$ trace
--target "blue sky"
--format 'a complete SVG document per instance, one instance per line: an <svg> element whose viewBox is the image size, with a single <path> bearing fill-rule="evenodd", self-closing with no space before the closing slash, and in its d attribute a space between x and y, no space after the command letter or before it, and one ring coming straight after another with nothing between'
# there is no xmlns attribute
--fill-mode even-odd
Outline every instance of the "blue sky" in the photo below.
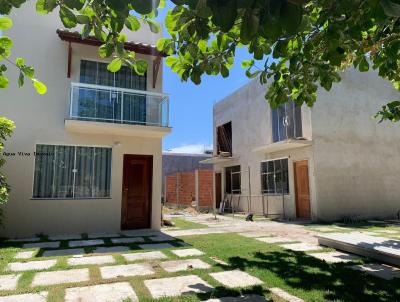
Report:
<svg viewBox="0 0 400 302"><path fill-rule="evenodd" d="M180 78L166 66L163 67L163 88L165 92L170 94L170 123L173 128L172 133L164 138L163 149L178 152L192 153L203 149L203 146L210 146L212 143L212 112L213 104L249 81L240 65L241 61L249 56L244 48L237 51L237 56L235 64L230 71L230 75L226 80L220 76L203 76L201 84L197 86L190 82L181 82ZM160 22L164 17L167 9L160 12ZM169 2L167 5L172 6Z"/></svg>

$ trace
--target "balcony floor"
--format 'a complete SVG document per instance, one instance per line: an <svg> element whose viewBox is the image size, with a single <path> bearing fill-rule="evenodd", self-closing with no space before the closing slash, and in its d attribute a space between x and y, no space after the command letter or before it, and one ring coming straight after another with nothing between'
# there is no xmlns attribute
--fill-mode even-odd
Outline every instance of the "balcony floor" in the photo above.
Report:
<svg viewBox="0 0 400 302"><path fill-rule="evenodd" d="M92 121L87 121L71 119L65 119L65 128L67 132L74 133L96 134L109 135L123 136L144 137L150 137L161 138L170 133L172 128L168 127L164 127L143 125L131 124L120 124L104 122Z"/></svg>

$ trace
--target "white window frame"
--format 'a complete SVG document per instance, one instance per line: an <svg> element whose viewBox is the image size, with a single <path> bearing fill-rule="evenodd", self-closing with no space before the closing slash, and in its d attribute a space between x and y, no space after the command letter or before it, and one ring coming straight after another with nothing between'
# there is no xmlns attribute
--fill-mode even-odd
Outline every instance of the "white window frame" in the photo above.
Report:
<svg viewBox="0 0 400 302"><path fill-rule="evenodd" d="M33 166L33 174L31 188L32 188L31 193L31 200L82 200L86 199L90 200L97 199L111 199L113 194L112 189L112 185L113 163L113 156L114 150L113 146L109 145L92 145L78 144L64 143L56 142L58 143L41 142L37 142L35 145L34 152L37 152L37 145L62 146L74 147L74 168L76 165L76 151L77 147L100 148L104 148L111 149L111 154L110 177L110 185L109 196L103 197L34 197L35 170L36 166L36 158L34 155ZM75 173L73 173L73 193L75 189L74 187L76 185L74 184L75 180Z"/></svg>
<svg viewBox="0 0 400 302"><path fill-rule="evenodd" d="M262 195L290 195L289 168L289 157L281 157L279 158L269 159L261 161L260 164L260 182ZM274 166L274 172L263 172L262 167L262 163L279 161L280 160L287 160L288 163L287 168L287 181L288 183L287 188L287 192L277 192L276 182L275 163ZM263 176L267 175L271 175L269 174L274 174L274 192L269 192L268 188L263 188ZM267 179L267 186L268 184L268 177Z"/></svg>

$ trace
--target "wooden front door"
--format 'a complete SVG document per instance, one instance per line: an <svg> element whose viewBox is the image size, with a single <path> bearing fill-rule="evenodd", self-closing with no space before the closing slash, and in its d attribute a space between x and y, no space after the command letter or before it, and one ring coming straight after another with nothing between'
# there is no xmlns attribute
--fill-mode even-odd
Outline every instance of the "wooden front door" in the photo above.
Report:
<svg viewBox="0 0 400 302"><path fill-rule="evenodd" d="M216 204L216 208L219 209L221 201L222 187L222 174L220 173L216 173L215 176L215 192Z"/></svg>
<svg viewBox="0 0 400 302"><path fill-rule="evenodd" d="M149 228L150 226L151 205L152 199L152 166L153 160L152 156L142 155L124 155L123 178L122 210L121 227L122 230L131 229Z"/></svg>
<svg viewBox="0 0 400 302"><path fill-rule="evenodd" d="M311 217L310 194L309 185L308 160L304 160L302 161L294 162L294 167L295 189L296 207L297 217L299 218L310 219Z"/></svg>

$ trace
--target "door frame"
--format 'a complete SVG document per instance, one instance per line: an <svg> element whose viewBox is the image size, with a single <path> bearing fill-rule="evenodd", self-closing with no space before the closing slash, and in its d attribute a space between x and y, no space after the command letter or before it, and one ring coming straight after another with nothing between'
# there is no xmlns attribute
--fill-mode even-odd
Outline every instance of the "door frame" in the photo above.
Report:
<svg viewBox="0 0 400 302"><path fill-rule="evenodd" d="M310 160L306 158L305 159L301 159L299 160L293 161L293 169L294 181L294 185L295 197L294 195L295 200L296 214L296 218L300 218L299 215L298 193L297 190L297 177L298 179L296 168L296 163L303 162L307 162L307 179L309 198L309 218L302 218L303 219L312 219L311 197L310 177L310 166L309 164Z"/></svg>
<svg viewBox="0 0 400 302"><path fill-rule="evenodd" d="M153 188L153 162L154 158L153 155L131 154L123 154L123 158L122 181L122 188L121 201L121 219L120 226L121 230L130 230L130 228L124 228L123 225L125 216L127 212L126 205L127 207L127 203L124 186L125 174L125 162L129 157L137 159L144 159L149 160L149 198L149 205L148 222L149 220L148 228L151 228L152 222L152 208L153 202L152 198Z"/></svg>

